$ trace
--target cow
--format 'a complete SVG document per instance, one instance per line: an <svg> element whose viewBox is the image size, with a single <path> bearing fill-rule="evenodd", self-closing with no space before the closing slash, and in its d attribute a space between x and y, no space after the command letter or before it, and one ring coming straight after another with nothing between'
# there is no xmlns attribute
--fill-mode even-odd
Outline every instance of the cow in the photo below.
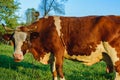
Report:
<svg viewBox="0 0 120 80"><path fill-rule="evenodd" d="M23 60L23 55L28 51L32 53L35 59L39 61L44 64L46 64L50 63L54 80L58 80L57 75L61 76L60 77L60 80L65 80L65 78L63 72L63 62L64 58L75 60L82 62L87 65L92 65L102 60L106 61L107 68L107 72L113 72L115 68L116 74L115 80L120 80L120 16L110 15L107 16L94 16L76 17L50 16L46 16L40 19L29 25L25 26L18 27L15 29L13 34L8 35L8 34L3 36L8 40L12 40L14 44L14 52L13 56L15 61L19 62Z"/></svg>

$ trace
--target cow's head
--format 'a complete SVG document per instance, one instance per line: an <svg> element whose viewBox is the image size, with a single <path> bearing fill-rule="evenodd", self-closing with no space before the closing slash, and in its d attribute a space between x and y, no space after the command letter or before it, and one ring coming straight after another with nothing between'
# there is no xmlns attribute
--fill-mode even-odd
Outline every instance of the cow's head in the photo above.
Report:
<svg viewBox="0 0 120 80"><path fill-rule="evenodd" d="M19 62L23 60L23 56L28 50L29 52L29 48L31 47L30 39L30 35L34 33L35 32L31 32L36 29L29 29L25 27L19 27L14 30L10 29L9 30L9 31L13 31L13 33L11 34L4 34L3 37L5 40L12 40L12 41L14 44L14 51L13 55L15 62ZM7 32L7 27L6 30Z"/></svg>

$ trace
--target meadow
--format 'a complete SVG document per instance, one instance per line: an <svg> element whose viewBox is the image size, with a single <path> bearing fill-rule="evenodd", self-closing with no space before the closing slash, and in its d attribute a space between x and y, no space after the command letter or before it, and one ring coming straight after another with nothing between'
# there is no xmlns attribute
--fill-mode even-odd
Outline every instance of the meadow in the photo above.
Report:
<svg viewBox="0 0 120 80"><path fill-rule="evenodd" d="M50 65L44 65L40 63L39 62L34 60L33 56L29 53L28 53L24 56L24 60L23 61L18 63L14 62L12 55L13 55L13 47L8 45L5 45L1 43L0 46L0 80L52 80L52 75L50 71ZM64 61L63 71L65 75L66 80L114 80L115 73L106 73L106 66L105 62L102 61L93 65L94 66L87 66L79 62L66 59Z"/></svg>

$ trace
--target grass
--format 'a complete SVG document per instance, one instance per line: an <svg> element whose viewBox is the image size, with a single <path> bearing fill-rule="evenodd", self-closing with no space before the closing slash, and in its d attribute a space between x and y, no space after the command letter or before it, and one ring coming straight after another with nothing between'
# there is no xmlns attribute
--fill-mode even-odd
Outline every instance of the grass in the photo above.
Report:
<svg viewBox="0 0 120 80"><path fill-rule="evenodd" d="M24 56L25 59L21 62L17 63L13 61L12 52L13 54L13 47L8 45L0 44L0 80L52 80L52 75L50 71L50 65L44 65L34 60L33 56L29 53ZM95 64L92 66L86 66L79 62L75 61L73 61L65 59L64 62L63 70L65 75L66 80L115 80L113 79L115 74L113 73L109 73L111 74L106 73L106 64L102 61L99 63Z"/></svg>

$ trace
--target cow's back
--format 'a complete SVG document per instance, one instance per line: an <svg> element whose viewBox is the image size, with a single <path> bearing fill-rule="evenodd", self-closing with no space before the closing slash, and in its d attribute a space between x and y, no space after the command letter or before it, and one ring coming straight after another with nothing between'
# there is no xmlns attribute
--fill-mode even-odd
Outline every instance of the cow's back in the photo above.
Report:
<svg viewBox="0 0 120 80"><path fill-rule="evenodd" d="M97 45L101 43L101 41L106 41L110 42L114 37L118 33L120 25L120 17L114 16L89 16L87 17L79 17L81 18L75 17L61 17L61 34L63 38L67 48L68 53L71 55L90 55L92 51L93 52L94 52L97 46Z"/></svg>

